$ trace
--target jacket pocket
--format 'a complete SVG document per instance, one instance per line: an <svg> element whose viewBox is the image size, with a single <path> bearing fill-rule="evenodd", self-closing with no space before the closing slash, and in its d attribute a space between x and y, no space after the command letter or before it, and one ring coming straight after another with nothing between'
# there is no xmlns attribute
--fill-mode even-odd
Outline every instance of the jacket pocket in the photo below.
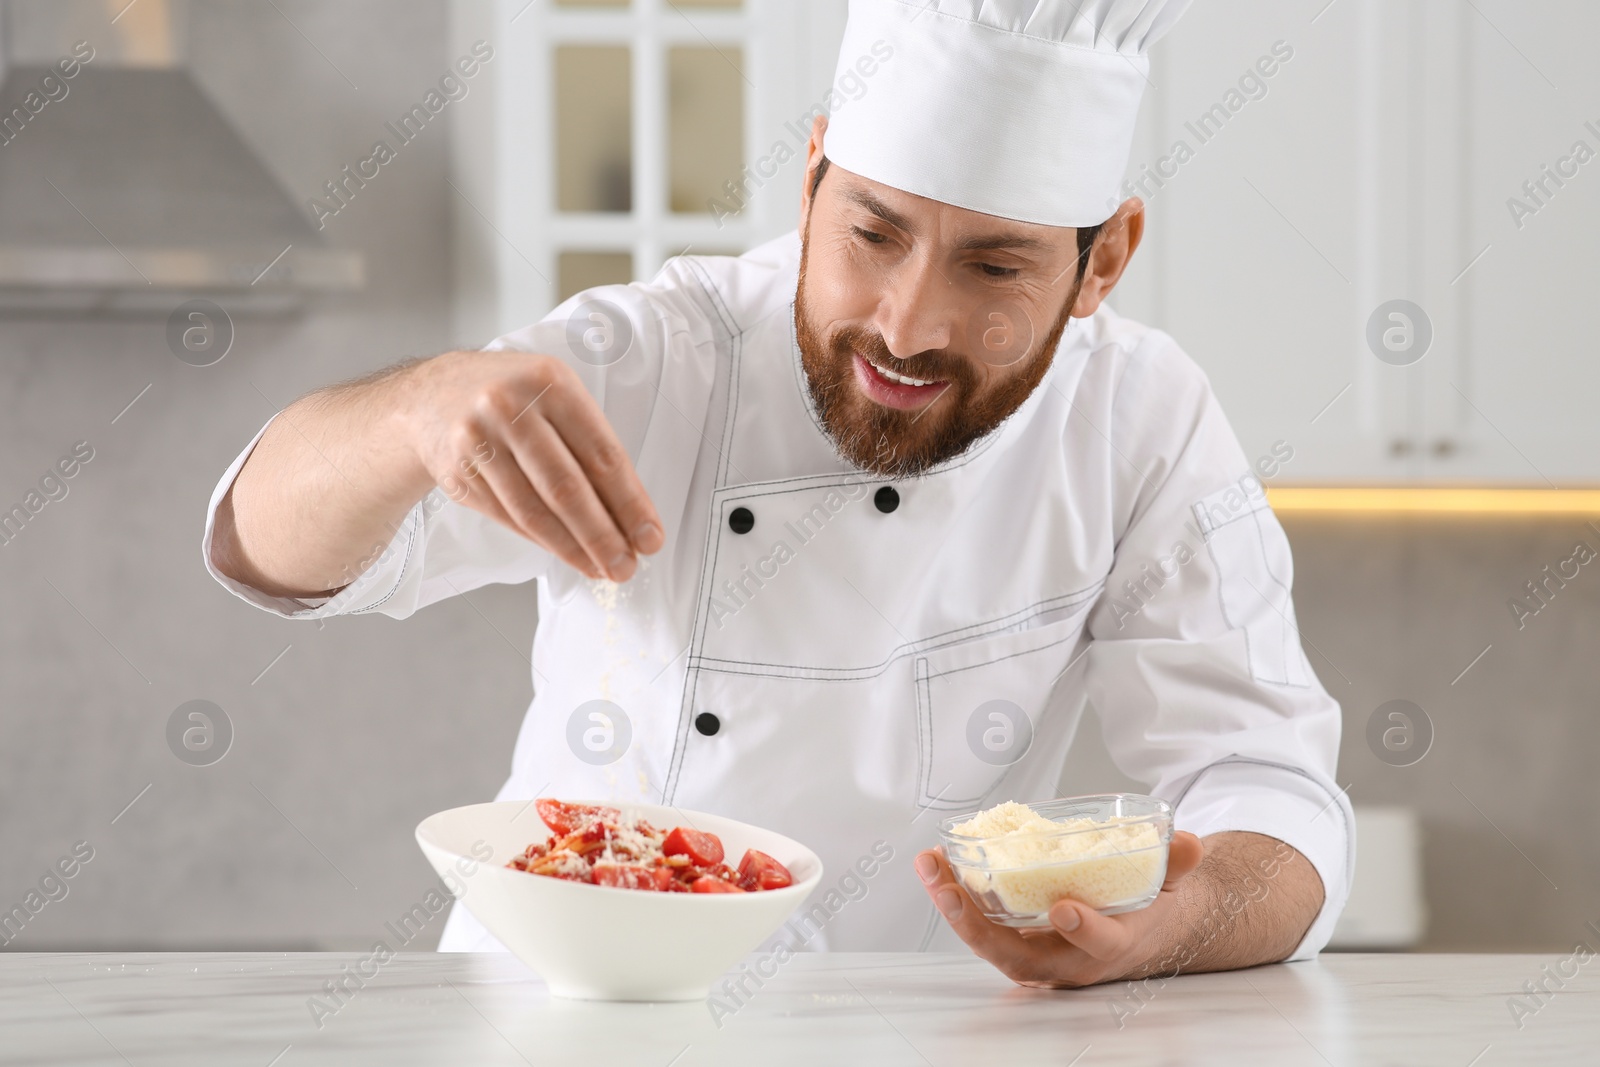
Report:
<svg viewBox="0 0 1600 1067"><path fill-rule="evenodd" d="M980 805L1001 783L1009 770L1027 756L1053 685L1068 664L1084 624L1081 611L1038 627L963 642L915 655L912 662L917 707L919 748L917 805L938 810L968 810Z"/></svg>
<svg viewBox="0 0 1600 1067"><path fill-rule="evenodd" d="M1254 499L1245 497L1238 488L1230 486L1193 504L1193 511L1212 559L1220 588L1220 601L1227 623L1245 634L1251 676L1259 682L1298 687L1310 686L1309 666L1302 650L1291 594L1292 567L1288 541L1264 494Z"/></svg>

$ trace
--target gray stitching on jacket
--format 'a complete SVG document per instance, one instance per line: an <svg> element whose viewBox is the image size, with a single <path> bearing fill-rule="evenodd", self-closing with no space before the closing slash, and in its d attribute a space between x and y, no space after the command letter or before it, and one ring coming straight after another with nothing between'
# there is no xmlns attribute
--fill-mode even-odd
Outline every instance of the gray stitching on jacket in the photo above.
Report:
<svg viewBox="0 0 1600 1067"><path fill-rule="evenodd" d="M1092 604L1104 582L1100 582L1076 592L1040 601L999 618L949 630L896 646L884 660L866 667L844 668L781 664L696 655L691 658L696 668L719 673L778 678L805 678L828 681L850 681L882 676L895 661L909 655L924 655L943 651L966 642L1019 633L1071 621L1077 613L1038 627L1010 628L1029 622L1051 610ZM739 669L769 667L774 670Z"/></svg>
<svg viewBox="0 0 1600 1067"><path fill-rule="evenodd" d="M372 605L346 613L335 613L353 615L375 611L390 600L401 588L411 560L418 531L423 523L419 513L421 504L417 504L409 515L410 520L408 524L406 549L402 560L400 572L394 584L386 594Z"/></svg>

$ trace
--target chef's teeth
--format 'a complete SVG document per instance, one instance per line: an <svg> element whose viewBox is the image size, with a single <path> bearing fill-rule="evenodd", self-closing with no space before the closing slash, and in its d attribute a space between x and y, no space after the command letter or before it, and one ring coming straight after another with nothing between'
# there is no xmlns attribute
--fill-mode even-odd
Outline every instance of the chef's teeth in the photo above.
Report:
<svg viewBox="0 0 1600 1067"><path fill-rule="evenodd" d="M885 377L896 382L912 386L925 386L934 384L930 381L921 380L902 375L873 363L874 368Z"/></svg>

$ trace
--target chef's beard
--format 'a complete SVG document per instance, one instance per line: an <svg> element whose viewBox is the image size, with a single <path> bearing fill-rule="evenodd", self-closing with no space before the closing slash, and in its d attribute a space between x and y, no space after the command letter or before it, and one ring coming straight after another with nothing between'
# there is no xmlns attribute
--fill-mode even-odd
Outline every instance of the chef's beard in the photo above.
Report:
<svg viewBox="0 0 1600 1067"><path fill-rule="evenodd" d="M878 332L858 325L842 326L830 333L809 314L806 299L806 271L809 249L808 234L802 234L802 260L795 304L796 336L811 398L821 423L840 456L858 468L890 478L913 477L957 457L997 427L1026 401L1048 372L1082 284L1082 267L1059 317L1043 344L1027 355L1019 368L983 387L975 358L950 350L926 351L903 361L894 357ZM855 352L911 378L947 381L945 392L915 411L884 407L864 395L856 379L852 356Z"/></svg>

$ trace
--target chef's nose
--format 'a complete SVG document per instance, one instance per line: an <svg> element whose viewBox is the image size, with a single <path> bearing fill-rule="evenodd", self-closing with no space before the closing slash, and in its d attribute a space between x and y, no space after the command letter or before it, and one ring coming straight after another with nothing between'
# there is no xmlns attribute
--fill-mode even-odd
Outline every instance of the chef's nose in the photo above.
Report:
<svg viewBox="0 0 1600 1067"><path fill-rule="evenodd" d="M926 352L943 350L951 346L954 291L946 277L928 257L915 257L892 277L880 301L876 325L891 354L900 359L907 359Z"/></svg>

